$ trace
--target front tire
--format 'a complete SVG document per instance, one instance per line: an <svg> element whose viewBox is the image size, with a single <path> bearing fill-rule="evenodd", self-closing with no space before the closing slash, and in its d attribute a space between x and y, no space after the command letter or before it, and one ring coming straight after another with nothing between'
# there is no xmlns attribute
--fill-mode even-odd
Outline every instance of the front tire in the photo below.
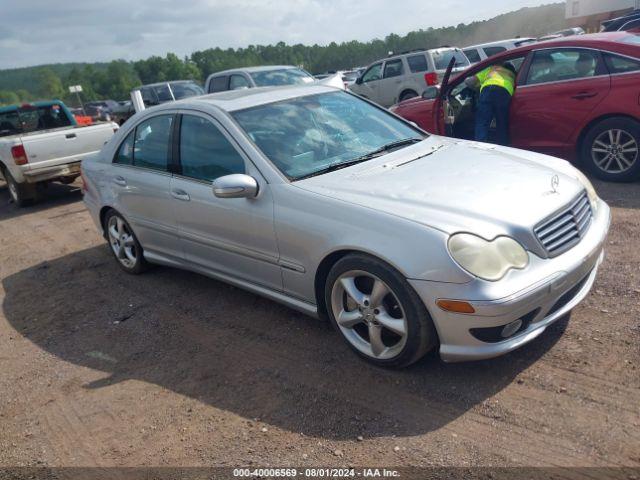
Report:
<svg viewBox="0 0 640 480"><path fill-rule="evenodd" d="M139 274L143 272L148 268L148 264L144 257L144 252L132 229L123 217L117 211L112 210L107 213L105 220L105 228L107 240L111 251L119 266L126 272L132 274Z"/></svg>
<svg viewBox="0 0 640 480"><path fill-rule="evenodd" d="M387 367L402 367L416 362L437 344L437 335L432 321L422 301L401 273L387 264L373 257L362 254L351 254L340 259L330 270L325 286L325 301L330 320L346 342L357 354L374 364Z"/></svg>
<svg viewBox="0 0 640 480"><path fill-rule="evenodd" d="M625 118L610 118L602 121L593 126L584 137L581 147L581 159L587 169L595 176L605 181L620 182L627 182L632 181L640 177L640 123L634 120Z"/></svg>

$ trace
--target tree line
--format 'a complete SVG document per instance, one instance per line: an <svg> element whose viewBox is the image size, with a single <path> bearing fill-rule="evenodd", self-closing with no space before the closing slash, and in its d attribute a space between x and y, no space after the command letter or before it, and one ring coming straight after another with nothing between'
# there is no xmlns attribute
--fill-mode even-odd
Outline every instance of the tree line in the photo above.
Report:
<svg viewBox="0 0 640 480"><path fill-rule="evenodd" d="M83 85L83 101L102 99L128 100L130 91L141 84L180 79L190 79L203 82L206 76L217 71L238 67L269 64L281 64L296 65L314 73L364 66L393 52L397 52L448 45L461 46L519 36L538 36L564 28L564 2L537 7L520 9L488 20L448 27L422 29L403 35L391 34L382 39L375 39L368 42L352 41L309 46L301 44L290 45L280 42L274 45L255 45L234 49L209 48L181 58L172 53L136 61L115 60L108 63L60 64L0 71L0 105L55 98L63 100L73 106L78 102L68 90L69 85Z"/></svg>

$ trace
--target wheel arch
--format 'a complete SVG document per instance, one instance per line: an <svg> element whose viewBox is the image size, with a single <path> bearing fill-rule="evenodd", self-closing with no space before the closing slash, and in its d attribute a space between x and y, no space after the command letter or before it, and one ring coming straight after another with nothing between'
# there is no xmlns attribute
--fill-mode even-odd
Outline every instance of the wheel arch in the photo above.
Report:
<svg viewBox="0 0 640 480"><path fill-rule="evenodd" d="M100 208L99 215L99 219L103 237L106 239L107 238L106 223L105 225L107 214L111 211L113 211L122 217L129 225L132 230L133 228L130 224L126 217L117 209L110 205L106 205Z"/></svg>
<svg viewBox="0 0 640 480"><path fill-rule="evenodd" d="M575 152L577 163L582 163L583 161L581 154L582 144L587 134L594 126L603 121L611 119L622 119L631 120L640 123L640 119L629 114L625 113L607 113L594 118L586 125L583 128L578 135L575 146Z"/></svg>
<svg viewBox="0 0 640 480"><path fill-rule="evenodd" d="M314 291L319 318L327 319L327 307L325 303L325 298L324 291L327 278L332 267L341 259L348 255L354 254L368 256L386 264L406 276L406 273L396 265L388 260L366 250L351 248L342 248L328 253L320 262L317 267L314 279Z"/></svg>
<svg viewBox="0 0 640 480"><path fill-rule="evenodd" d="M405 94L410 92L415 94L416 97L419 96L415 89L411 88L403 88L399 94L397 98L398 102L402 101L401 99Z"/></svg>

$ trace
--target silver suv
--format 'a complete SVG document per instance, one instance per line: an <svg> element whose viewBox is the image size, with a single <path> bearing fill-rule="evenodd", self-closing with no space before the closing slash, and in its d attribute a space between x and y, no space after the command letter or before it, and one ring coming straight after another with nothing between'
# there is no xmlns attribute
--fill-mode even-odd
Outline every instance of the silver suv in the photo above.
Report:
<svg viewBox="0 0 640 480"><path fill-rule="evenodd" d="M428 86L432 86L440 83L450 61L455 58L454 72L461 71L470 65L469 60L459 48L445 47L431 50L417 50L395 55L373 63L354 84L349 86L350 90L383 106L387 107L410 98L420 96Z"/></svg>

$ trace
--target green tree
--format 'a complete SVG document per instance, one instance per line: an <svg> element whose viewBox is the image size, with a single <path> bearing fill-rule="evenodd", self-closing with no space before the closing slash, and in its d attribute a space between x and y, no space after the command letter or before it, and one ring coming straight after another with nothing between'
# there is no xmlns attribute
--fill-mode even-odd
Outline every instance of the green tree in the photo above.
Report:
<svg viewBox="0 0 640 480"><path fill-rule="evenodd" d="M8 105L15 104L20 102L20 98L19 97L15 92L4 90L0 90L0 105Z"/></svg>
<svg viewBox="0 0 640 480"><path fill-rule="evenodd" d="M65 91L60 78L54 71L49 68L42 68L38 73L38 89L37 94L44 99L62 99L65 95Z"/></svg>

